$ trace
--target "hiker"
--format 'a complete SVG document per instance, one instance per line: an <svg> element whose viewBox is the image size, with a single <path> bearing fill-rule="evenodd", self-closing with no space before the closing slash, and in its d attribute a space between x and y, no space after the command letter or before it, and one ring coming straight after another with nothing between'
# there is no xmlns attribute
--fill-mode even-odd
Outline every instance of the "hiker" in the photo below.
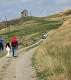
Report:
<svg viewBox="0 0 71 80"><path fill-rule="evenodd" d="M4 44L3 46L4 41L2 37L0 35L0 52L4 50Z"/></svg>
<svg viewBox="0 0 71 80"><path fill-rule="evenodd" d="M6 43L6 47L7 55L5 56L10 57L10 53L11 47L9 42Z"/></svg>
<svg viewBox="0 0 71 80"><path fill-rule="evenodd" d="M16 50L18 47L18 42L16 36L13 36L11 42L12 49L13 57L16 57Z"/></svg>

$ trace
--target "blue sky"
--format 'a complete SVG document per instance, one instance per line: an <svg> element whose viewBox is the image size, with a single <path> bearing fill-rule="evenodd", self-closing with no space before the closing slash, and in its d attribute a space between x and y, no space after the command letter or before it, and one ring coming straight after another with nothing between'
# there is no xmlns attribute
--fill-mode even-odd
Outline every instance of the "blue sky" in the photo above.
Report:
<svg viewBox="0 0 71 80"><path fill-rule="evenodd" d="M29 13L30 14L34 16L45 16L50 15L57 12L61 11L65 9L70 9L71 7L71 0L0 0L0 20L5 20L5 16L7 16L8 19L11 19L16 18L20 16L20 12L24 9L28 9Z"/></svg>

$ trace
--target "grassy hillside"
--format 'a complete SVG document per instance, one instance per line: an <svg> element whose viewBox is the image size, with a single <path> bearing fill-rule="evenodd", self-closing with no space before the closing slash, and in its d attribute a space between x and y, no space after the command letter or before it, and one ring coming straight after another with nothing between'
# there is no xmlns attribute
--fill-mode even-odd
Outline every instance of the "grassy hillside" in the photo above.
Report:
<svg viewBox="0 0 71 80"><path fill-rule="evenodd" d="M19 38L18 39L22 45L23 44L25 46L26 46L30 45L34 43L40 39L41 39L41 36L43 32L46 32L52 29L54 29L58 28L63 24L62 20L54 20L56 21L52 20L46 20L48 21L39 18L37 17L24 17L26 18L22 18L14 20L8 21L8 27L3 29L1 29L0 34L2 35L3 33L3 37L4 36L6 40L10 40L10 38L14 35L15 35Z"/></svg>
<svg viewBox="0 0 71 80"><path fill-rule="evenodd" d="M33 64L36 71L36 75L38 79L39 80L71 80L71 18L70 18L66 20L65 20L62 26L59 28L55 30L49 31L47 40L42 43L36 51L34 55L33 56L32 61L33 59ZM66 15L65 17L67 17ZM70 14L69 15L70 17Z"/></svg>

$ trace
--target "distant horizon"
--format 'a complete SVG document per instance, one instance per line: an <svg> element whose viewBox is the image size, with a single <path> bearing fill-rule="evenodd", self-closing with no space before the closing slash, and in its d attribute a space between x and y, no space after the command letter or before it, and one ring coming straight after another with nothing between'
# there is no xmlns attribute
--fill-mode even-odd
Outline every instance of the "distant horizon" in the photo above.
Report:
<svg viewBox="0 0 71 80"><path fill-rule="evenodd" d="M29 11L29 15L32 16L39 17L43 17L47 16L60 12L64 11L66 9L71 9L71 0L35 0L37 1L33 0L0 0L0 21L4 21L5 19L5 15L9 21L10 20L15 19L20 17L20 13L22 10L27 9Z"/></svg>

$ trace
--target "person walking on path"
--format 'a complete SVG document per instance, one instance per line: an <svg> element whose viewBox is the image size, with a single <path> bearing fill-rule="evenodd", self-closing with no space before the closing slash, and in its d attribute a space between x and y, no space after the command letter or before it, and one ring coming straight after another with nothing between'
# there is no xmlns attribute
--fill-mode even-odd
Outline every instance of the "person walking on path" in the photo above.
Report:
<svg viewBox="0 0 71 80"><path fill-rule="evenodd" d="M7 42L6 45L6 49L7 53L6 57L10 57L10 53L11 47L9 42Z"/></svg>
<svg viewBox="0 0 71 80"><path fill-rule="evenodd" d="M13 57L16 57L16 50L18 47L18 42L16 36L13 36L11 42L12 49Z"/></svg>
<svg viewBox="0 0 71 80"><path fill-rule="evenodd" d="M0 51L1 53L4 49L4 41L2 37L0 35Z"/></svg>

